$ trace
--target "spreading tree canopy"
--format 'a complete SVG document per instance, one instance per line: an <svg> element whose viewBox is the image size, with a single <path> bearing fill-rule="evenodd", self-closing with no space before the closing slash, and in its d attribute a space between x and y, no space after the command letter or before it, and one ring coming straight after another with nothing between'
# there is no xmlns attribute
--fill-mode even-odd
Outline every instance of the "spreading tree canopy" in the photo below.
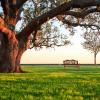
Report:
<svg viewBox="0 0 100 100"><path fill-rule="evenodd" d="M27 50L30 46L31 44L31 47L41 47L43 46L50 47L55 45L58 46L64 45L69 43L69 42L64 35L60 34L61 35L57 34L58 29L56 28L52 28L52 22L54 22L56 20L62 22L63 25L72 32L74 31L73 27L79 26L85 28L87 31L88 27L90 30L98 30L99 32L100 26L100 6L100 0L0 0L3 11L0 15L0 72L23 72L20 66L20 61L21 57L25 50ZM22 23L21 28L20 30L15 30L18 20L19 21ZM60 43L58 42L60 39Z"/></svg>

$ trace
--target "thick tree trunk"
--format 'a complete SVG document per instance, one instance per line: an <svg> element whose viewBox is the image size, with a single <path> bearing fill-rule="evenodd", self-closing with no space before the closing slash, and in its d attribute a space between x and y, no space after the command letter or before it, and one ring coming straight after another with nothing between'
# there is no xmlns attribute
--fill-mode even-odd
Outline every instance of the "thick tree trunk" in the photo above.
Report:
<svg viewBox="0 0 100 100"><path fill-rule="evenodd" d="M21 67L20 63L22 55L26 49L24 48L20 48L17 55L15 63L15 68L14 72L20 72L18 73L26 72L22 70Z"/></svg>
<svg viewBox="0 0 100 100"><path fill-rule="evenodd" d="M13 72L17 72L18 73L23 72L21 68L20 63L21 57L25 50L26 50L25 46L21 45L20 44L20 48L18 42L19 41L16 41L12 40L15 42L8 41L8 40L5 34L1 32L0 35L0 72L5 73Z"/></svg>
<svg viewBox="0 0 100 100"><path fill-rule="evenodd" d="M6 26L3 19L1 17L0 19L0 72L7 72L5 73L12 72L18 72L16 73L25 72L23 71L22 70L20 64L21 57L22 55L29 45L29 41L28 41L30 36L26 38L20 39L16 38L16 36L14 30L10 30L8 26L7 28Z"/></svg>

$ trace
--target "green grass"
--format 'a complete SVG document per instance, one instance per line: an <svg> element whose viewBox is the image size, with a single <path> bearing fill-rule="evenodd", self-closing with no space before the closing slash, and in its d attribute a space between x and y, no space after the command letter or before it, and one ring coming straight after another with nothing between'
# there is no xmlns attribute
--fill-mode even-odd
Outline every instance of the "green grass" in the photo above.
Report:
<svg viewBox="0 0 100 100"><path fill-rule="evenodd" d="M23 69L29 72L29 73L7 73L1 73L0 76L0 100L100 100L100 66L81 66L80 70L74 67L69 67L65 69L64 70L63 66L58 65L58 66L43 65L41 66L23 66Z"/></svg>

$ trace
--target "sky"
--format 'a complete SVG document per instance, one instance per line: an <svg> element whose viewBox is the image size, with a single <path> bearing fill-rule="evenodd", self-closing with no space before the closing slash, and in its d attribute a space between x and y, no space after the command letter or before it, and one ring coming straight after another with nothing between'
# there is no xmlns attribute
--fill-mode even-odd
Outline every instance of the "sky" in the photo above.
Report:
<svg viewBox="0 0 100 100"><path fill-rule="evenodd" d="M28 64L62 64L63 60L70 59L68 60L72 59L79 60L77 61L81 64L93 64L94 60L94 56L92 52L91 54L91 51L86 50L88 49L83 49L82 45L80 44L84 41L81 35L82 35L82 32L78 26L77 31L77 32L71 39L71 43L73 44L62 47L59 47L46 49L44 48L40 50L36 51L37 50L31 49L27 50L23 55L21 61L21 63ZM97 64L100 64L100 53L98 53L97 58Z"/></svg>

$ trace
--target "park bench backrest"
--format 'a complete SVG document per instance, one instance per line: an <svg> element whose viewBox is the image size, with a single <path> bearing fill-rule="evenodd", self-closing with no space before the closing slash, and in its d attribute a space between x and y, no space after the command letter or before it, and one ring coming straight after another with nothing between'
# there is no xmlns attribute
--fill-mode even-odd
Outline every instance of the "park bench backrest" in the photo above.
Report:
<svg viewBox="0 0 100 100"><path fill-rule="evenodd" d="M66 67L66 65L77 65L78 68L79 66L78 62L79 61L75 60L71 59L73 60L64 60L63 63L64 67Z"/></svg>

